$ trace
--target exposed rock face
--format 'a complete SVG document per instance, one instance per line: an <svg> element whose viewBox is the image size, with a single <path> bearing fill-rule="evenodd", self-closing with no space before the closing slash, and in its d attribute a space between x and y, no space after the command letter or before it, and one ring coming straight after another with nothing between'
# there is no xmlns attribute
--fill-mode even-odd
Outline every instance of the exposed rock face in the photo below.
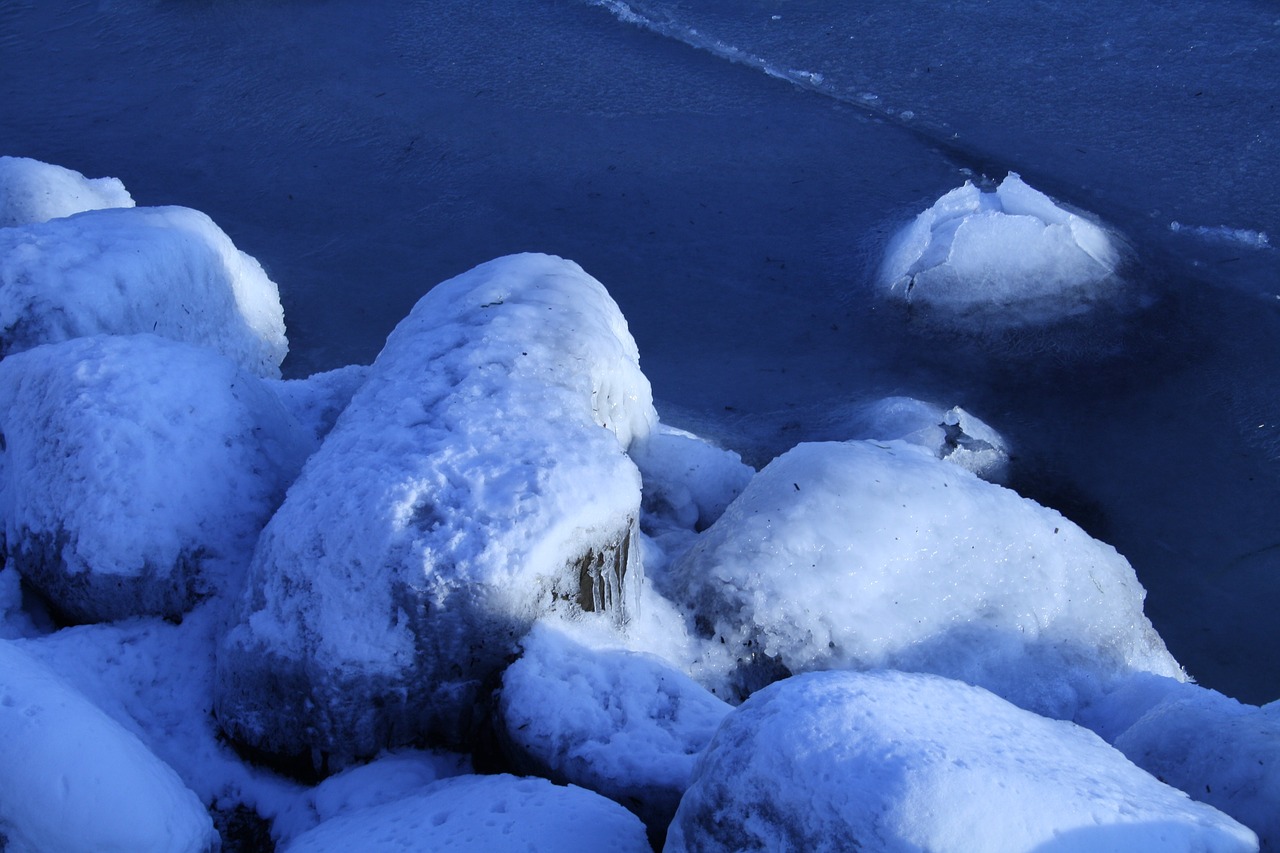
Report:
<svg viewBox="0 0 1280 853"><path fill-rule="evenodd" d="M640 476L625 451L657 422L634 343L616 306L601 285L572 263L538 254L494 260L431 290L393 332L365 382L298 480L259 541L239 618L220 647L216 711L225 731L241 743L270 755L332 770L385 748L426 740L458 744L468 733L482 688L495 680L536 616L552 610L605 610L624 620L639 566L632 543L640 506Z"/></svg>
<svg viewBox="0 0 1280 853"><path fill-rule="evenodd" d="M0 362L0 540L13 565L64 617L77 622L107 621L141 615L180 616L213 590L236 590L257 537L316 442L262 382L215 352L149 335L80 338L23 352Z"/></svg>

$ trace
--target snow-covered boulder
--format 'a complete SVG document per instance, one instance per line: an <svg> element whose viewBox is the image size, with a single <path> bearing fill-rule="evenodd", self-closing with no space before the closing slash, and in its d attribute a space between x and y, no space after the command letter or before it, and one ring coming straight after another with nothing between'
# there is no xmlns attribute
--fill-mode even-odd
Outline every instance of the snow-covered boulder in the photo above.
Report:
<svg viewBox="0 0 1280 853"><path fill-rule="evenodd" d="M1006 440L991 426L959 406L947 409L940 405L905 396L894 396L837 409L814 431L818 438L831 440L872 439L880 441L903 440L926 448L936 457L960 466L990 482L1003 483L1008 476L1009 450Z"/></svg>
<svg viewBox="0 0 1280 853"><path fill-rule="evenodd" d="M1065 210L1011 172L993 192L982 191L970 182L946 194L899 233L889 245L878 279L885 296L906 303L932 320L950 326L995 329L1048 324L1088 313L1095 305L1112 302L1123 296L1124 285L1117 272L1123 258L1120 243L1113 233L1079 215Z"/></svg>
<svg viewBox="0 0 1280 853"><path fill-rule="evenodd" d="M287 846L284 853L347 853L356 849L365 853L524 853L650 853L641 821L622 807L594 793L571 786L558 786L542 779L493 775L456 777L438 782L420 792L386 804L357 810L322 823Z"/></svg>
<svg viewBox="0 0 1280 853"><path fill-rule="evenodd" d="M334 425L368 375L369 367L365 365L350 365L345 367L319 373L299 379L266 380L267 384L290 412L313 433L317 442L321 442Z"/></svg>
<svg viewBox="0 0 1280 853"><path fill-rule="evenodd" d="M700 531L710 526L742 491L755 472L736 452L719 448L694 434L660 423L650 437L633 450L632 456L642 475L644 486L644 509L646 513L688 530Z"/></svg>
<svg viewBox="0 0 1280 853"><path fill-rule="evenodd" d="M0 228L37 223L90 210L110 208L129 208L134 206L134 201L118 178L89 179L77 171L23 157L0 156Z"/></svg>
<svg viewBox="0 0 1280 853"><path fill-rule="evenodd" d="M661 838L689 782L695 761L731 707L660 658L618 647L592 647L589 636L572 633L568 626L543 621L524 639L522 656L505 671L499 707L501 729L517 767L534 774L596 791L628 807L644 820L654 838Z"/></svg>
<svg viewBox="0 0 1280 853"><path fill-rule="evenodd" d="M0 230L0 358L42 344L98 334L151 333L215 349L255 375L276 378L287 351L283 315L277 288L254 259L236 249L229 237L204 214L180 207L95 210L46 222Z"/></svg>
<svg viewBox="0 0 1280 853"><path fill-rule="evenodd" d="M218 850L219 842L209 815L195 794L185 786L174 771L155 756L135 737L11 641L0 640L0 791L0 848L10 853L195 853Z"/></svg>
<svg viewBox="0 0 1280 853"><path fill-rule="evenodd" d="M177 617L214 589L235 587L258 536L315 443L261 380L210 350L149 335L79 338L22 352L0 361L0 539L13 565L67 617L74 621L101 621L146 614Z"/></svg>
<svg viewBox="0 0 1280 853"><path fill-rule="evenodd" d="M1082 716L1084 722L1094 728L1137 765L1202 802L1208 803L1250 827L1260 836L1263 850L1280 850L1280 705L1279 701L1261 707L1244 704L1215 691L1194 684L1154 679L1135 679L1103 697Z"/></svg>
<svg viewBox="0 0 1280 853"><path fill-rule="evenodd" d="M741 696L789 674L822 669L889 668L930 672L979 684L1021 706L1055 717L1071 718L1080 702L1113 678L1141 671L1184 677L1142 611L1145 593L1129 564L1111 547L1093 539L1058 513L937 459L924 448L902 442L805 443L772 461L665 577L670 597L691 609L703 632L737 652L739 663L729 683L730 697Z"/></svg>
<svg viewBox="0 0 1280 853"><path fill-rule="evenodd" d="M492 261L432 289L392 333L363 384L262 535L250 571L240 620L221 644L216 707L222 726L234 739L270 754L338 769L356 758L423 739L457 745L466 739L476 703L537 617L552 610L607 611L624 620L639 568L633 543L640 506L640 475L624 451L649 433L657 419L626 321L603 287L572 262L541 255L520 255Z"/></svg>
<svg viewBox="0 0 1280 853"><path fill-rule="evenodd" d="M828 672L799 676L762 690L726 718L701 760L668 834L667 853L757 850L837 851L854 850L974 853L1016 851L1150 853L1257 850L1255 834L1223 814L1156 780L1088 730L1026 712L979 688L934 676L881 671L868 673Z"/></svg>

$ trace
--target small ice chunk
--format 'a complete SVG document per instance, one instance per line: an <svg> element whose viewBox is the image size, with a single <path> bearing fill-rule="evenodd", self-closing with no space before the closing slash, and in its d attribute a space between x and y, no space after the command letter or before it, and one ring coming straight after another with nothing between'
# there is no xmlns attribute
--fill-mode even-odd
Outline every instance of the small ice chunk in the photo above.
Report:
<svg viewBox="0 0 1280 853"><path fill-rule="evenodd" d="M27 158L0 156L0 228L43 222L90 210L110 208L132 208L135 202L118 178L89 179L77 171Z"/></svg>
<svg viewBox="0 0 1280 853"><path fill-rule="evenodd" d="M888 248L879 276L880 287L889 298L901 301L948 325L1001 329L1051 323L1088 313L1096 303L1112 301L1122 289L1117 273L1122 258L1117 238L1104 228L1055 204L1049 197L1025 184L1016 173L1010 173L994 192L983 192L969 182L942 197L895 237Z"/></svg>
<svg viewBox="0 0 1280 853"><path fill-rule="evenodd" d="M557 786L546 780L505 775L471 776L444 779L415 794L381 805L343 813L293 840L284 853L393 853L443 851L454 853L579 853L586 850L602 853L651 853L642 823L623 807L597 794L572 786Z"/></svg>
<svg viewBox="0 0 1280 853"><path fill-rule="evenodd" d="M1259 843L1253 832L1225 815L1156 780L1085 728L1028 713L979 688L934 676L884 671L867 673L829 672L798 676L762 690L727 717L702 758L670 829L667 853L760 850L827 851L849 849L960 851L967 853L1044 850L1057 853L1255 851Z"/></svg>
<svg viewBox="0 0 1280 853"><path fill-rule="evenodd" d="M0 848L12 853L101 853L108 850L135 853L203 853L219 849L218 836L202 803L169 766L163 763L134 736L10 640L0 640L0 811Z"/></svg>
<svg viewBox="0 0 1280 853"><path fill-rule="evenodd" d="M277 288L254 259L236 249L229 237L201 212L179 207L95 210L39 224L0 229L0 358L42 344L93 335L150 333L211 348L260 377L279 378L279 366L287 353L283 313Z"/></svg>

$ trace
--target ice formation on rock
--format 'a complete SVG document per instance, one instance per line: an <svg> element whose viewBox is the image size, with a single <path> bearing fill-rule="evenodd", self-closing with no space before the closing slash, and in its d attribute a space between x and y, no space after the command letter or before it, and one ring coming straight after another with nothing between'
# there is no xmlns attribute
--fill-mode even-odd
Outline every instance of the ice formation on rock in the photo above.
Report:
<svg viewBox="0 0 1280 853"><path fill-rule="evenodd" d="M269 754L335 769L380 750L423 740L457 743L467 736L476 707L536 617L550 611L606 611L623 621L640 574L634 541L640 506L640 476L625 450L648 435L657 419L635 346L620 312L601 284L570 262L540 254L494 260L430 290L391 335L363 384L262 535L252 566L239 621L221 644L216 706L221 725L235 739Z"/></svg>
<svg viewBox="0 0 1280 853"><path fill-rule="evenodd" d="M236 249L229 237L204 214L182 207L95 210L38 224L0 229L0 358L42 344L98 334L150 333L212 348L256 375L275 379L287 351L283 314L277 288L254 259Z"/></svg>
<svg viewBox="0 0 1280 853"><path fill-rule="evenodd" d="M134 201L120 180L115 178L89 179L77 171L23 157L0 156L0 228L43 222L90 210L134 206Z"/></svg>
<svg viewBox="0 0 1280 853"><path fill-rule="evenodd" d="M1050 323L1088 313L1095 304L1114 299L1124 288L1116 272L1123 257L1116 237L1104 228L1055 204L1049 197L1025 184L1017 174L1010 173L993 192L985 192L969 182L943 196L897 235L888 247L879 277L881 289L891 298L908 304L938 322L962 327L1005 328Z"/></svg>

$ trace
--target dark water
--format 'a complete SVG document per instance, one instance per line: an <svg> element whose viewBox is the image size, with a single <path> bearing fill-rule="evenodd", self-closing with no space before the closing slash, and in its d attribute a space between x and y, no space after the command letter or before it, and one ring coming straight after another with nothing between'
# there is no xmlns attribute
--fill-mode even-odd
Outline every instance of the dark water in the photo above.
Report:
<svg viewBox="0 0 1280 853"><path fill-rule="evenodd" d="M824 74L801 88L713 50L618 20L614 11L577 0L486 2L0 2L0 151L121 178L140 204L182 204L206 211L280 283L292 347L285 371L294 376L374 358L388 332L431 285L499 254L538 249L574 258L610 289L628 318L665 419L718 437L761 461L800 440L839 433L839 408L858 400L898 392L966 406L1014 440L1019 488L1070 515L1130 558L1150 592L1148 611L1175 654L1202 683L1259 703L1280 696L1280 664L1265 653L1279 640L1280 562L1280 279L1275 250L1170 231L1168 223L1276 231L1275 73L1258 75L1278 41L1265 5L1229 4L1211 27L1134 31L1122 13L1091 7L1071 46L1049 49L1065 22L931 3L957 17L910 15L920 4L827 14L818 2L647 4L648 11L696 28L788 69ZM870 299L870 276L890 231L968 175L1012 170L1072 203L1095 210L1134 239L1138 277L1158 303L1147 314L1053 337L979 343L934 335ZM1208 113L1177 100L1196 69L1220 82ZM1117 51L1092 77L1073 57L1097 57ZM1004 27L1007 50L992 54L990 33Z"/></svg>

